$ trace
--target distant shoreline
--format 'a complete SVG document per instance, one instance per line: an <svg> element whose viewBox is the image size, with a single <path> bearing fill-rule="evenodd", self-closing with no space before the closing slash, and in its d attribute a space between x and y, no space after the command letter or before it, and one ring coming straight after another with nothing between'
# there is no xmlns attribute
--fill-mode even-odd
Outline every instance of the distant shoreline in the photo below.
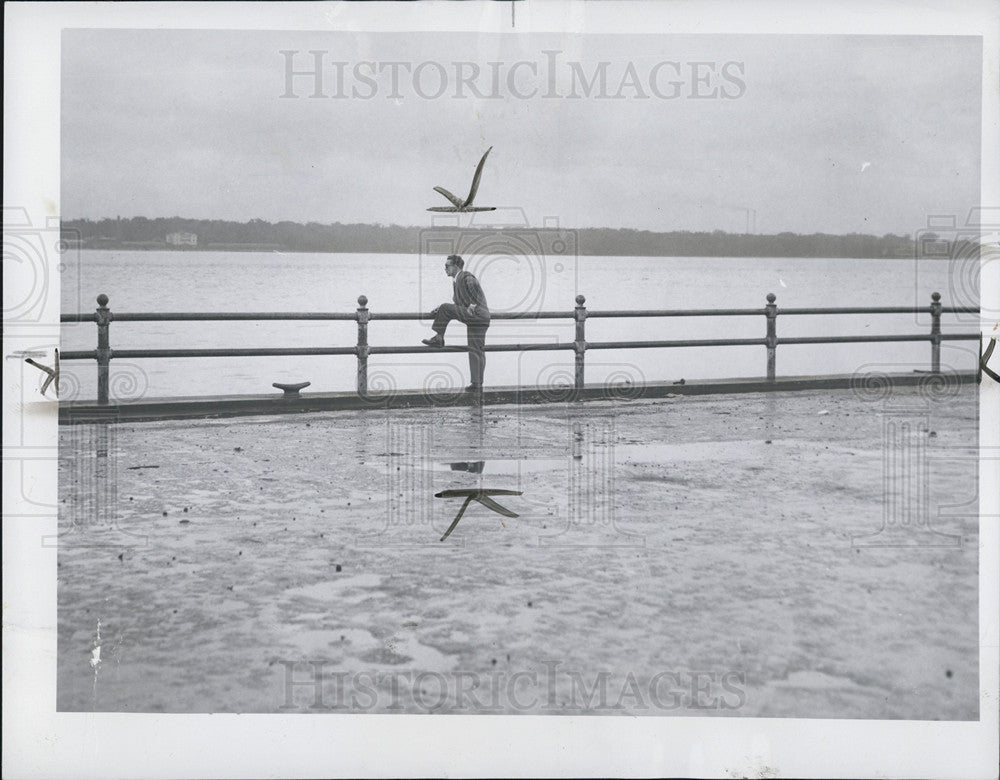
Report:
<svg viewBox="0 0 1000 780"><path fill-rule="evenodd" d="M465 228L455 226L411 227L365 224L271 223L258 220L242 223L214 220L138 217L96 220L63 220L60 235L67 245L81 249L188 252L192 251L397 254L434 255L447 254L536 256L549 258L587 256L622 257L756 257L894 259L969 257L979 251L968 236L920 231L913 235L828 234L695 232L689 231L657 232L626 229L509 226Z"/></svg>
<svg viewBox="0 0 1000 780"><path fill-rule="evenodd" d="M231 253L236 252L285 255L316 254L356 255L361 254L398 255L420 257L420 252L389 251L357 249L345 250L296 250L285 248L272 248L268 249L249 247L234 248L204 247L185 248L165 246L156 247L150 246L126 246L104 247L82 246L77 249L83 252L127 251L144 252L168 252L179 255L196 253L225 252ZM766 259L813 260L848 259L905 261L917 259L949 259L926 256L915 259L914 254L888 257L875 257L839 255L702 255L695 254L675 255L645 255L618 253L605 255L579 252L576 257L644 257L665 259L695 259L718 260L741 259Z"/></svg>

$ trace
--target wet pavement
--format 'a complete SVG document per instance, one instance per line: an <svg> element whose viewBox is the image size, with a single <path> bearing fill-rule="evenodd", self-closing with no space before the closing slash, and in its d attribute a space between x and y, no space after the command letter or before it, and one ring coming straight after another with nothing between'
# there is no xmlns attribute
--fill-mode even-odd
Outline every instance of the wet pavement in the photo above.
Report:
<svg viewBox="0 0 1000 780"><path fill-rule="evenodd" d="M667 398L655 401L346 412L212 421L66 426L60 429L59 710L167 712L492 712L972 719L978 714L977 402L975 385L926 393L913 387L888 394L831 391ZM439 542L464 500L436 492L519 491L493 498L516 519L473 500L447 541Z"/></svg>

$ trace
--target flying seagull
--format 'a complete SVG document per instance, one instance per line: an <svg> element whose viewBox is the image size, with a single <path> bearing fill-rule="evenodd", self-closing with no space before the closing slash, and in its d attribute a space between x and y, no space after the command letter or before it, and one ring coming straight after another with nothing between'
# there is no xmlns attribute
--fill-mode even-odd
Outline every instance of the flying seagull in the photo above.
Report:
<svg viewBox="0 0 1000 780"><path fill-rule="evenodd" d="M492 148L491 146L482 157L477 167L468 197L463 200L442 187L436 186L433 189L440 193L454 205L449 207L429 207L427 211L438 212L475 212L496 210L495 207L476 207L472 205L478 189L484 165L487 157Z"/></svg>

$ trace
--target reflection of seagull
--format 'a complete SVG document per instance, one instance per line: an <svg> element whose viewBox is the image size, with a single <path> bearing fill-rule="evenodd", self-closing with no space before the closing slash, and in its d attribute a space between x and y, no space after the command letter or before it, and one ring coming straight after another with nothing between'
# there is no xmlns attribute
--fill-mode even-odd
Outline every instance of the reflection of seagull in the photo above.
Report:
<svg viewBox="0 0 1000 780"><path fill-rule="evenodd" d="M492 148L491 146L482 157L477 167L469 194L464 201L442 187L436 186L433 189L440 193L454 205L450 207L429 207L427 211L440 212L474 212L495 210L495 207L476 207L472 205L477 192L484 165L487 157Z"/></svg>
<svg viewBox="0 0 1000 780"><path fill-rule="evenodd" d="M522 495L522 492L518 491L499 489L451 489L435 494L435 497L447 498L458 497L466 497L457 515L450 526L441 538L442 542L448 537L457 525L470 503L474 500L494 511L511 518L515 518L519 515L490 499L488 495Z"/></svg>

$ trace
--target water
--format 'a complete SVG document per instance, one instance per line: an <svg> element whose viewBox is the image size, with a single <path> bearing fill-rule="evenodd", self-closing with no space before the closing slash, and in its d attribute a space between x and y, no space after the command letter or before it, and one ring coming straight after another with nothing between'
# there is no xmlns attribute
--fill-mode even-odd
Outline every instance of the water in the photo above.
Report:
<svg viewBox="0 0 1000 780"><path fill-rule="evenodd" d="M762 308L768 291L777 294L779 307L928 305L932 291L941 291L945 306L978 304L977 281L957 277L946 260L851 259L579 257L572 258L489 256L470 260L469 268L480 278L493 311L572 311L576 294L584 294L590 310L661 308ZM371 312L428 311L451 296L451 284L443 269L443 257L414 255L94 251L81 252L79 273L63 275L62 312L93 311L98 293L108 294L112 312L256 311L261 312L354 312L359 294L367 295ZM271 382L311 381L307 392L355 389L356 358L349 356L112 360L111 396L124 401L142 396L273 393ZM111 324L112 349L349 346L357 342L354 322L122 322ZM762 376L766 370L763 346L590 351L585 362L587 383ZM780 345L777 355L778 375L927 370L931 351L928 343ZM594 319L587 322L588 341L764 337L764 316L747 317ZM462 352L369 357L369 382L372 389L411 388L459 389L468 383L468 361ZM929 315L778 316L778 336L929 333ZM573 382L573 351L488 354L486 385L551 386ZM494 321L487 343L573 342L573 320L561 320ZM368 328L370 345L416 345L430 333L428 321L373 321ZM96 397L96 366L91 360L65 363L62 399ZM96 346L96 326L90 322L63 324L61 350L90 350ZM942 346L942 367L969 371L975 367L974 342L945 342ZM943 331L975 331L977 319L972 315L943 316ZM465 344L464 326L454 323L447 335L449 343Z"/></svg>

